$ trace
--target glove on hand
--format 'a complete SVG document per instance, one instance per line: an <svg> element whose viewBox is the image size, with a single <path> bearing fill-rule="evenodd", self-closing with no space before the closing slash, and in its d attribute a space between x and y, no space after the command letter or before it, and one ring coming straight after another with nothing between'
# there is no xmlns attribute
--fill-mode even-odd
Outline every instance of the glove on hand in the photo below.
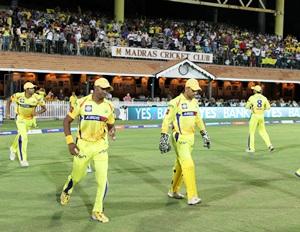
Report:
<svg viewBox="0 0 300 232"><path fill-rule="evenodd" d="M169 152L171 150L171 146L169 142L169 135L164 133L162 133L161 136L159 145L159 149L163 155L163 153L165 153Z"/></svg>
<svg viewBox="0 0 300 232"><path fill-rule="evenodd" d="M207 131L200 131L201 137L202 135L203 142L203 146L208 148L209 149L210 149L211 143L210 137L208 135Z"/></svg>

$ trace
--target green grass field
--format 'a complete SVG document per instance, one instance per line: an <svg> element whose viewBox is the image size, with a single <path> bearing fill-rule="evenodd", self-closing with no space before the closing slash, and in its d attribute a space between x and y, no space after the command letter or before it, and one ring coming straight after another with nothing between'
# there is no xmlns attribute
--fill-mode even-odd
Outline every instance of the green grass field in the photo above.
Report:
<svg viewBox="0 0 300 232"><path fill-rule="evenodd" d="M63 134L30 135L28 150L30 167L26 169L20 168L17 161L8 161L8 148L14 136L0 136L0 207L0 232L21 231L86 231L134 232L177 231L218 231L222 232L235 231L251 232L256 231L300 231L300 222L298 218L300 207L300 179L294 175L294 171L300 167L299 153L300 149L299 138L300 125L272 125L266 126L276 150L273 154L269 152L257 134L256 152L253 156L245 153L248 129L246 126L207 127L212 140L212 147L209 151L202 147L201 137L197 135L193 156L196 166L198 190L204 203L197 206L188 206L185 200L170 199L166 196L171 178L174 159L174 151L162 156L158 150L160 129L134 129L119 131L117 140L111 143L109 173L109 190L105 203L105 211L111 221L106 225L89 220L95 195L96 186L93 174L88 174L82 182L76 186L69 205L62 207L58 202L61 189L71 169L72 159L68 153ZM51 122L39 125L50 127ZM12 127L5 124L1 129ZM57 127L54 122L53 127Z"/></svg>

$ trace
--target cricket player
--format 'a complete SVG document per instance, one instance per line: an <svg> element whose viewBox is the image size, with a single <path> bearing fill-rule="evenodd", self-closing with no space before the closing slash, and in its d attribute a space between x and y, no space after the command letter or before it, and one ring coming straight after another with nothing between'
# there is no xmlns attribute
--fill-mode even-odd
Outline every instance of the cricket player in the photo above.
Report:
<svg viewBox="0 0 300 232"><path fill-rule="evenodd" d="M30 82L26 82L24 85L24 92L20 92L13 94L7 102L6 109L6 118L9 119L10 117L10 108L11 102L16 102L16 122L18 133L13 143L10 148L10 160L15 160L16 154L17 153L21 168L22 167L28 167L29 165L27 158L27 152L28 136L27 134L28 130L35 126L36 122L35 119L35 115L45 113L46 109L44 100L39 97L35 92L35 85ZM37 106L41 106L41 109L39 111L35 111Z"/></svg>
<svg viewBox="0 0 300 232"><path fill-rule="evenodd" d="M201 89L197 80L195 79L190 79L186 81L184 92L169 102L168 108L162 124L159 148L162 154L171 150L171 147L169 143L169 137L168 133L170 123L172 126L172 134L171 132L172 143L175 150L176 156L171 185L168 194L169 198L183 199L184 195L179 192L183 179L187 193L187 203L190 205L195 205L201 203L201 200L198 196L195 173L195 166L192 157L192 152L194 143L195 125L198 127L203 138L204 146L208 148L210 147L210 139L205 128L205 126L200 114L198 103L194 97Z"/></svg>
<svg viewBox="0 0 300 232"><path fill-rule="evenodd" d="M78 98L77 97L75 91L72 91L72 93L70 97L69 102L70 112L72 112L75 107L77 103ZM87 169L87 173L92 173L93 171L92 172L92 167L90 163L89 162Z"/></svg>
<svg viewBox="0 0 300 232"><path fill-rule="evenodd" d="M66 205L69 201L74 188L86 174L87 167L90 161L94 162L95 173L97 185L97 190L96 197L91 216L92 219L103 223L109 222L109 218L103 213L103 203L107 190L108 153L108 135L115 141L115 129L114 124L115 120L114 113L114 108L111 102L105 99L107 92L113 90L108 81L104 78L95 80L93 93L78 100L73 111L69 112L64 121L64 132L66 136L66 142L68 145L69 152L74 156L73 161L73 168L63 188L60 199L62 205ZM73 140L70 129L71 123L76 117L79 117L79 122L76 143Z"/></svg>
<svg viewBox="0 0 300 232"><path fill-rule="evenodd" d="M69 100L70 106L70 110L71 112L73 108L74 109L75 106L77 101L77 97L75 91L72 91L72 95L71 95Z"/></svg>
<svg viewBox="0 0 300 232"><path fill-rule="evenodd" d="M255 133L257 127L258 131L268 148L270 152L274 151L274 147L271 143L269 136L265 128L264 115L264 111L270 109L270 104L268 100L265 96L262 95L262 90L261 86L257 85L253 87L250 88L253 90L254 94L248 100L245 107L251 110L251 117L249 123L249 128L248 147L245 151L251 153L255 152Z"/></svg>

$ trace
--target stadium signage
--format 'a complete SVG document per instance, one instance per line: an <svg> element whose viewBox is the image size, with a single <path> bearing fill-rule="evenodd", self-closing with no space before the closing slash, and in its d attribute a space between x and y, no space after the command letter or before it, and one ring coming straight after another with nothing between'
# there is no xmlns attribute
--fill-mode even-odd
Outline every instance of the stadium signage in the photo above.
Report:
<svg viewBox="0 0 300 232"><path fill-rule="evenodd" d="M0 126L3 122L4 114L4 109L3 100L0 100Z"/></svg>
<svg viewBox="0 0 300 232"><path fill-rule="evenodd" d="M205 119L241 119L250 118L251 112L243 107L201 107L200 110L201 116ZM127 109L127 120L162 120L167 110L167 107L139 107L129 106ZM270 110L265 112L265 117L271 118L288 117L300 117L300 107L274 107Z"/></svg>
<svg viewBox="0 0 300 232"><path fill-rule="evenodd" d="M140 58L147 59L172 60L177 59L188 59L191 61L195 62L208 63L212 63L213 61L213 55L209 53L205 53L187 52L169 50L151 49L140 48L126 47L118 47L114 46L110 49L112 49L112 56L115 57Z"/></svg>

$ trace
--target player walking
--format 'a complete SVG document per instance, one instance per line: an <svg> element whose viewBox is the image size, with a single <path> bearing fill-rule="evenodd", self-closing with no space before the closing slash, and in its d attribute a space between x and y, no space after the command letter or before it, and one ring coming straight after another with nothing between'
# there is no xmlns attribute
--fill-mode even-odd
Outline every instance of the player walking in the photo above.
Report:
<svg viewBox="0 0 300 232"><path fill-rule="evenodd" d="M252 87L254 94L248 100L245 107L251 110L251 117L249 123L249 128L248 147L245 151L251 153L255 152L255 133L257 127L258 131L268 148L270 152L274 151L274 147L271 143L269 136L265 128L264 115L264 111L271 109L270 104L268 100L265 96L262 95L262 89L259 85L255 85L257 86Z"/></svg>
<svg viewBox="0 0 300 232"><path fill-rule="evenodd" d="M163 153L170 151L171 147L169 143L169 134L168 136L169 125L172 124L172 135L171 133L172 142L176 155L175 164L173 170L173 174L171 186L167 196L177 199L181 199L185 197L179 192L183 179L187 193L187 201L189 205L195 205L201 202L201 200L198 196L195 173L195 166L192 157L192 153L194 142L195 124L199 129L204 141L204 145L209 148L210 146L210 140L205 128L205 126L201 117L197 100L194 97L201 89L197 80L195 79L189 79L186 83L184 92L169 102L168 110L167 111L162 124L161 135L159 147L160 151Z"/></svg>
<svg viewBox="0 0 300 232"><path fill-rule="evenodd" d="M87 167L90 161L94 162L95 173L97 185L97 192L91 218L100 222L105 223L109 221L108 217L103 213L103 202L106 194L107 188L108 153L108 136L109 134L114 141L115 137L115 129L114 124L115 120L114 115L114 109L112 103L105 99L107 92L113 90L108 81L104 78L100 78L95 81L93 94L91 94L78 100L72 112L68 113L64 120L64 132L66 136L66 141L68 145L69 151L74 157L73 162L73 168L63 188L61 195L61 204L65 205L69 202L71 194L74 188L86 174ZM76 117L79 117L79 122L76 145L73 140L70 129L71 123Z"/></svg>
<svg viewBox="0 0 300 232"><path fill-rule="evenodd" d="M14 160L17 152L21 167L28 167L29 165L27 158L27 150L28 138L27 131L36 125L35 116L39 114L45 113L46 109L44 100L39 97L35 92L35 85L30 82L24 83L24 92L20 92L13 94L7 102L6 109L6 118L9 119L10 117L10 108L11 102L16 102L16 109L15 107L16 114L16 122L18 133L14 140L14 141L10 148L10 160ZM37 106L41 106L41 109L39 111L35 111Z"/></svg>

